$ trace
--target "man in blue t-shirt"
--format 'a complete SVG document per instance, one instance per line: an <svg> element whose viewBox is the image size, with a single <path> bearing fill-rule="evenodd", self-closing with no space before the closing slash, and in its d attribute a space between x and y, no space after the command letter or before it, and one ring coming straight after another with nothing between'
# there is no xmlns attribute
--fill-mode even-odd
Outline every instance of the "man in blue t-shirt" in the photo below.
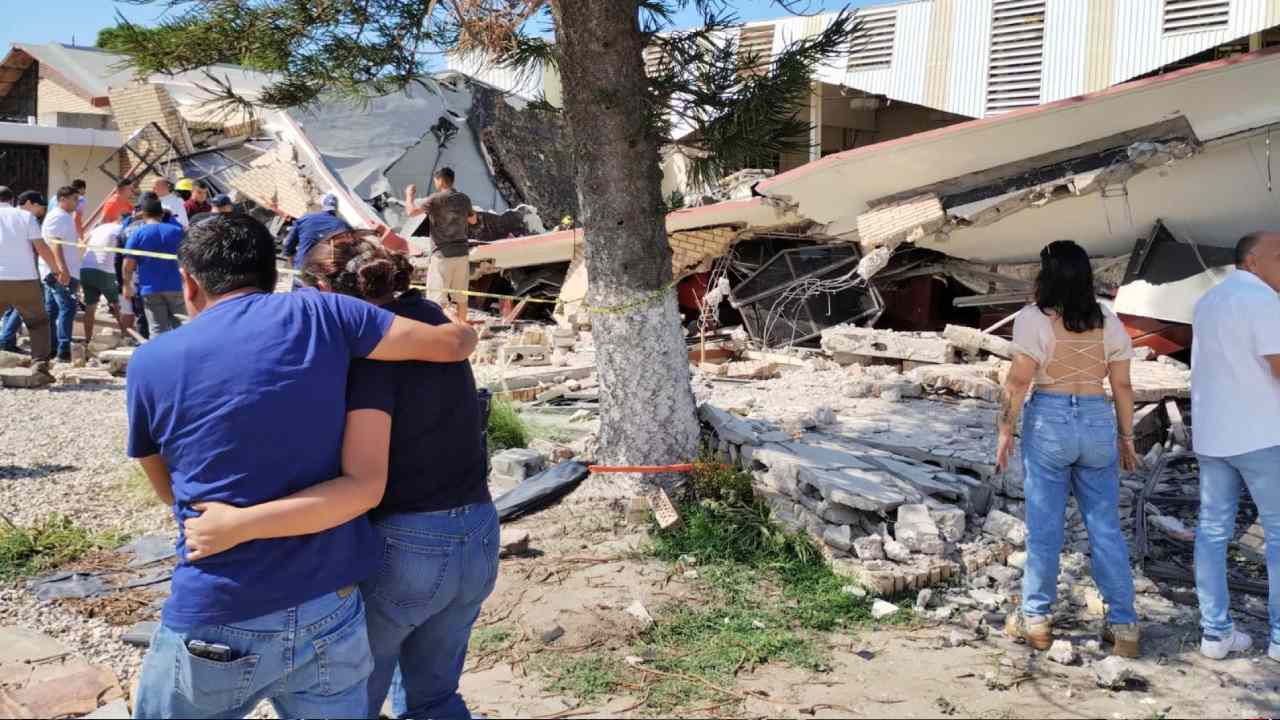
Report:
<svg viewBox="0 0 1280 720"><path fill-rule="evenodd" d="M321 203L321 211L304 214L293 223L284 243L284 252L295 269L301 270L307 254L317 242L338 232L351 230L349 224L337 216L338 202L336 195L330 193L323 196ZM295 288L301 286L295 283Z"/></svg>
<svg viewBox="0 0 1280 720"><path fill-rule="evenodd" d="M147 342L135 352L128 371L129 456L137 458L157 494L172 507L179 526L205 500L244 506L292 495L291 503L315 501L303 491L316 486L369 487L362 479L387 470L385 452L341 456L347 371L354 358L456 362L468 357L476 342L475 331L458 323L435 327L405 319L357 299L310 290L273 295L276 278L273 238L263 225L246 215L224 215L193 226L178 251L183 296L192 319L185 326ZM271 699L281 717L363 717L366 710L366 679L372 667L358 583L370 575L378 555L365 513L380 500L370 496L351 503L318 503L313 512L335 516L330 531L301 535L289 521L280 522L275 537L251 541L208 559L189 560L180 533L171 592L145 660L135 710L135 717L244 717L261 699Z"/></svg>
<svg viewBox="0 0 1280 720"><path fill-rule="evenodd" d="M183 312L182 286L177 261L143 255L126 255L122 267L125 298L131 300L133 292L133 275L137 273L137 293L141 296L146 319L152 334L157 335L175 329L182 324L177 315ZM157 253L176 254L185 232L181 226L166 221L165 210L158 197L152 196L144 201L141 208L144 225L129 237L125 249Z"/></svg>

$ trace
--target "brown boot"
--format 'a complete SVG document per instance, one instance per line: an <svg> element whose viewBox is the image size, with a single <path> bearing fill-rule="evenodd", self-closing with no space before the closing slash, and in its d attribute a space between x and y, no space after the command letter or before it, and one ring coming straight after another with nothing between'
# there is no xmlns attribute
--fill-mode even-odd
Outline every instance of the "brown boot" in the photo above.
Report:
<svg viewBox="0 0 1280 720"><path fill-rule="evenodd" d="M1139 644L1140 632L1137 624L1124 624L1120 625L1107 625L1103 632L1103 640L1113 645L1113 654L1124 658L1136 658L1140 656Z"/></svg>
<svg viewBox="0 0 1280 720"><path fill-rule="evenodd" d="M1006 634L1010 637L1024 640L1033 648L1037 650L1047 650L1053 645L1052 616L1043 616L1027 618L1019 611L1014 611L1007 616L1005 628Z"/></svg>

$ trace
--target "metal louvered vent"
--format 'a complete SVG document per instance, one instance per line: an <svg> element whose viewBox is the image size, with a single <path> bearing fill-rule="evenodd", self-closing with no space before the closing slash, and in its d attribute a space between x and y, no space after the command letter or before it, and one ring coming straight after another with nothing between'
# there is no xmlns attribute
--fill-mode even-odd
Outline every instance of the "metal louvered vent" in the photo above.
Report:
<svg viewBox="0 0 1280 720"><path fill-rule="evenodd" d="M1230 0L1164 0L1163 32L1167 34L1173 33L1198 32L1224 29L1228 27L1230 11Z"/></svg>
<svg viewBox="0 0 1280 720"><path fill-rule="evenodd" d="M990 115L1039 104L1041 93L1041 77L1045 24L1045 0L994 0L989 64L988 68L986 113Z"/></svg>
<svg viewBox="0 0 1280 720"><path fill-rule="evenodd" d="M669 69L670 59L668 55L660 45L656 44L650 44L643 49L643 57L645 72L648 77L655 77Z"/></svg>
<svg viewBox="0 0 1280 720"><path fill-rule="evenodd" d="M861 23L861 32L851 41L847 70L851 72L866 70L890 68L892 59L896 26L897 8L882 9L878 10L873 8L856 11L856 20Z"/></svg>
<svg viewBox="0 0 1280 720"><path fill-rule="evenodd" d="M738 43L738 57L740 63L746 62L749 58L755 58L755 64L745 72L755 74L767 73L772 60L774 29L774 24L744 25L740 32Z"/></svg>

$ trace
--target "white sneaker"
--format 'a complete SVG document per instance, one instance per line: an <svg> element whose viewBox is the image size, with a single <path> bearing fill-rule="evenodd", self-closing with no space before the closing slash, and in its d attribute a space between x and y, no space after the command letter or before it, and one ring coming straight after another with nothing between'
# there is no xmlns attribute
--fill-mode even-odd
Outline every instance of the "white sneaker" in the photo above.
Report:
<svg viewBox="0 0 1280 720"><path fill-rule="evenodd" d="M1202 637L1200 651L1202 655L1208 658L1218 660L1225 658L1230 653L1247 651L1252 645L1252 640L1250 636L1237 630L1233 629L1230 636L1222 639L1214 639L1207 635ZM1278 655L1280 655L1280 649L1273 645Z"/></svg>

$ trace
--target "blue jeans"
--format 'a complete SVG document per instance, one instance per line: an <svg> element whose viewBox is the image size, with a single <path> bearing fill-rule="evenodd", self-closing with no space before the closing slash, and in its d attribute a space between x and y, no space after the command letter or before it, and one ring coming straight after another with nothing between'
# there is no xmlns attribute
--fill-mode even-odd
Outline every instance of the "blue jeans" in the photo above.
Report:
<svg viewBox="0 0 1280 720"><path fill-rule="evenodd" d="M134 718L243 718L261 701L269 698L281 718L364 718L367 710L367 680L373 665L369 650L364 604L359 590L352 588L323 596L291 608L241 622L176 630L163 625L156 630L144 661L134 712ZM230 646L233 659L218 662L193 655L186 648L191 639Z"/></svg>
<svg viewBox="0 0 1280 720"><path fill-rule="evenodd" d="M1022 445L1025 475L1027 554L1023 579L1023 614L1029 618L1050 615L1056 595L1060 555L1064 539L1068 491L1075 495L1091 542L1091 573L1108 608L1107 619L1110 624L1129 624L1138 622L1134 606L1134 583L1118 510L1119 490L1117 431L1115 415L1110 401L1104 396L1077 396L1036 391L1026 408L1022 430Z"/></svg>
<svg viewBox="0 0 1280 720"><path fill-rule="evenodd" d="M1242 485L1246 485L1257 508L1266 543L1265 555L1269 585L1270 642L1280 644L1280 445L1222 459L1198 455L1200 469L1200 504L1194 563L1202 629L1205 634L1222 638L1229 636L1234 628L1229 613L1230 600L1226 572L1226 552L1236 528L1237 507Z"/></svg>
<svg viewBox="0 0 1280 720"><path fill-rule="evenodd" d="M23 321L16 309L11 308L4 313L0 323L0 350L6 350L13 351L17 350L17 333L21 326Z"/></svg>
<svg viewBox="0 0 1280 720"><path fill-rule="evenodd" d="M73 278L68 286L46 281L44 287L44 295L46 310L52 324L52 338L54 355L64 359L70 357L74 319L78 310L77 294L79 286L79 281Z"/></svg>
<svg viewBox="0 0 1280 720"><path fill-rule="evenodd" d="M368 603L368 627L374 667L368 686L368 716L376 718L396 673L402 687L391 699L397 716L443 720L471 717L458 688L473 625L495 585L498 573L499 529L497 514L492 502L438 512L396 514L379 519L373 524L383 551L378 573L361 586Z"/></svg>

